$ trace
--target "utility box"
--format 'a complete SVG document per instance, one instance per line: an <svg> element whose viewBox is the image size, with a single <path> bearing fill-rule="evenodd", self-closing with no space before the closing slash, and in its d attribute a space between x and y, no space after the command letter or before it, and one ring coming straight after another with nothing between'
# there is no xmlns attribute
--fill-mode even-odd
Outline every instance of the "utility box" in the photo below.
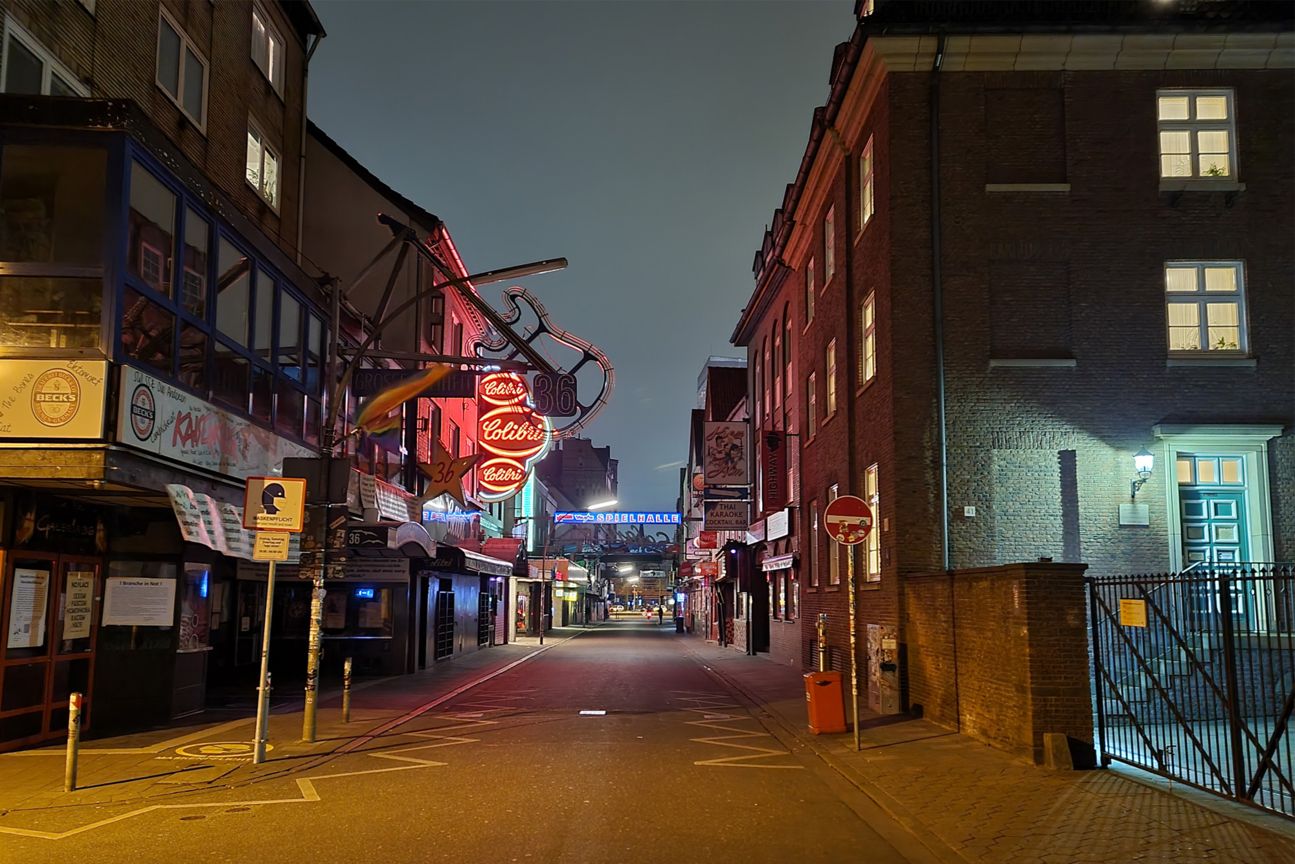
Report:
<svg viewBox="0 0 1295 864"><path fill-rule="evenodd" d="M813 734L840 733L846 731L846 725L843 698L842 676L840 672L826 671L804 674L809 729Z"/></svg>

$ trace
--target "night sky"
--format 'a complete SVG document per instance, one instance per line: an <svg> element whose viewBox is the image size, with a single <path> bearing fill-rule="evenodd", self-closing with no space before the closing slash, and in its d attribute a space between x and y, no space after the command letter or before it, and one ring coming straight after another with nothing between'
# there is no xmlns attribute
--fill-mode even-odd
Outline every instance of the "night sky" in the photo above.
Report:
<svg viewBox="0 0 1295 864"><path fill-rule="evenodd" d="M584 433L620 460L620 505L626 509L673 509L698 374L708 354L738 354L727 340L753 287L752 261L766 227L803 155L813 108L825 102L833 47L853 32L852 2L358 2L315 0L328 35L311 61L310 118L385 182L445 220L470 271L477 272L559 255L571 259L568 270L521 281L542 298L556 323L604 348L616 367L617 389L608 408ZM375 232L375 251L386 238ZM497 287L482 292L495 301Z"/></svg>

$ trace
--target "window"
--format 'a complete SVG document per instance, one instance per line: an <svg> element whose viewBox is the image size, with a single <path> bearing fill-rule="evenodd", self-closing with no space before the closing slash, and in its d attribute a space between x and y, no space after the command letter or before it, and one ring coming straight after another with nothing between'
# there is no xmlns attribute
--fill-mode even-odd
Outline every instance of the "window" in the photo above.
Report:
<svg viewBox="0 0 1295 864"><path fill-rule="evenodd" d="M827 541L829 558L829 586L839 586L841 581L840 566L841 550L838 544L829 537ZM829 504L839 496L838 484L834 484L828 490L827 499Z"/></svg>
<svg viewBox="0 0 1295 864"><path fill-rule="evenodd" d="M876 337L875 294L868 294L861 306L860 320L862 335L862 350L860 354L858 372L860 384L866 384L876 377Z"/></svg>
<svg viewBox="0 0 1295 864"><path fill-rule="evenodd" d="M761 417L762 397L762 371L760 361L761 352L758 348L755 353L753 365L753 377L754 385L753 389L754 397L754 417L757 421Z"/></svg>
<svg viewBox="0 0 1295 864"><path fill-rule="evenodd" d="M10 145L3 148L0 164L0 261L32 264L75 265L86 267L102 267L104 260L104 224L107 160L106 152L100 149L42 145Z"/></svg>
<svg viewBox="0 0 1295 864"><path fill-rule="evenodd" d="M248 345L249 325L250 282L251 262L231 243L222 236L219 243L216 289L216 323L217 329L240 345Z"/></svg>
<svg viewBox="0 0 1295 864"><path fill-rule="evenodd" d="M249 118L246 160L246 180L276 213L279 205L279 155L268 143L264 135L251 118Z"/></svg>
<svg viewBox="0 0 1295 864"><path fill-rule="evenodd" d="M835 253L834 206L829 208L823 222L824 242L824 288L834 277Z"/></svg>
<svg viewBox="0 0 1295 864"><path fill-rule="evenodd" d="M836 411L836 340L832 339L828 343L826 350L826 361L825 378L826 388L825 411L825 421L833 416Z"/></svg>
<svg viewBox="0 0 1295 864"><path fill-rule="evenodd" d="M127 260L129 272L141 279L149 288L165 296L171 296L170 284L176 215L176 196L153 175L137 163L133 163L130 177L129 246Z"/></svg>
<svg viewBox="0 0 1295 864"><path fill-rule="evenodd" d="M1159 90L1157 94L1157 113L1160 160L1160 175L1161 179L1182 178L1234 178L1236 173L1235 130L1233 107L1233 92L1229 90Z"/></svg>
<svg viewBox="0 0 1295 864"><path fill-rule="evenodd" d="M37 40L7 17L4 30L3 68L0 72L0 91L7 93L69 97L88 96L89 92L71 72L65 67Z"/></svg>
<svg viewBox="0 0 1295 864"><path fill-rule="evenodd" d="M810 542L809 546L810 564L810 586L816 588L819 584L819 557L818 553L819 545L819 514L817 501L813 500L810 505Z"/></svg>
<svg viewBox="0 0 1295 864"><path fill-rule="evenodd" d="M200 130L205 128L205 111L207 95L207 62L181 28L163 9L159 11L156 83Z"/></svg>
<svg viewBox="0 0 1295 864"><path fill-rule="evenodd" d="M175 323L174 315L164 307L131 288L127 288L124 293L124 304L121 327L121 347L123 355L167 374L171 373L174 354L173 340Z"/></svg>
<svg viewBox="0 0 1295 864"><path fill-rule="evenodd" d="M447 420L449 435L449 455L453 458L457 458L460 454L460 430L457 424L452 420Z"/></svg>
<svg viewBox="0 0 1295 864"><path fill-rule="evenodd" d="M766 418L771 410L772 402L770 390L772 378L769 359L770 357L768 345L768 340L762 340L762 355L760 359L764 377L764 398Z"/></svg>
<svg viewBox="0 0 1295 864"><path fill-rule="evenodd" d="M206 284L209 261L208 251L209 247L210 224L189 207L185 213L183 257L183 274L180 289L181 307L192 316L206 319Z"/></svg>
<svg viewBox="0 0 1295 864"><path fill-rule="evenodd" d="M1170 353L1243 352L1247 351L1247 340L1244 303L1244 280L1241 262L1170 262L1165 265L1165 285L1167 310L1168 344Z"/></svg>
<svg viewBox="0 0 1295 864"><path fill-rule="evenodd" d="M272 349L275 287L272 279L262 269L258 268L253 275L253 299L254 311L251 326L253 335L251 347L256 358L268 364L273 361Z"/></svg>
<svg viewBox="0 0 1295 864"><path fill-rule="evenodd" d="M788 414L792 413L792 362L791 358L792 328L790 318L789 303L784 309L783 353L785 400Z"/></svg>
<svg viewBox="0 0 1295 864"><path fill-rule="evenodd" d="M270 22L268 16L259 6L252 5L252 18L251 55L253 60L281 97L283 93L284 77L284 40Z"/></svg>
<svg viewBox="0 0 1295 864"><path fill-rule="evenodd" d="M812 257L807 264L806 273L805 289L806 299L806 327L811 322L814 316L815 292L815 262Z"/></svg>
<svg viewBox="0 0 1295 864"><path fill-rule="evenodd" d="M786 592L786 609L785 616L787 621L792 621L798 619L799 601L799 582L790 575L789 571L784 571L789 573L785 578Z"/></svg>
<svg viewBox="0 0 1295 864"><path fill-rule="evenodd" d="M881 522L879 507L878 466L875 462L866 469L864 496L872 512L873 526L866 539L866 553L865 582L879 582L881 578L880 544Z"/></svg>
<svg viewBox="0 0 1295 864"><path fill-rule="evenodd" d="M782 401L782 385L781 374L782 364L781 360L782 348L782 332L776 319L773 323L773 347L771 359L771 366L773 394L773 407L776 412L781 407Z"/></svg>
<svg viewBox="0 0 1295 864"><path fill-rule="evenodd" d="M815 434L817 422L816 388L815 373L811 373L807 378L806 393L806 404L807 408L806 425L806 430L807 440L812 440Z"/></svg>
<svg viewBox="0 0 1295 864"><path fill-rule="evenodd" d="M859 229L861 232L874 215L874 181L873 158L873 138L870 136L860 156L859 165Z"/></svg>
<svg viewBox="0 0 1295 864"><path fill-rule="evenodd" d="M100 279L56 278L21 276L2 276L0 280L0 348L39 349L100 348L101 307L103 288Z"/></svg>
<svg viewBox="0 0 1295 864"><path fill-rule="evenodd" d="M277 362L280 374L303 384L301 367L302 311L301 302L286 292L280 292L279 299L280 306L278 319L279 327L277 351Z"/></svg>

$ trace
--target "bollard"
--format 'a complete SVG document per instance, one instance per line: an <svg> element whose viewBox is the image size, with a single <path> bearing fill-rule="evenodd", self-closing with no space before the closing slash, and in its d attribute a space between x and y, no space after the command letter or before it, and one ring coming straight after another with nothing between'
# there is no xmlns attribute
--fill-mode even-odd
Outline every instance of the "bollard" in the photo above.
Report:
<svg viewBox="0 0 1295 864"><path fill-rule="evenodd" d="M77 783L77 776L82 703L83 695L78 692L72 692L69 697L68 726L68 736L65 769L65 779L64 786L65 792L75 791Z"/></svg>
<svg viewBox="0 0 1295 864"><path fill-rule="evenodd" d="M352 658L348 657L344 659L343 680L342 709L342 719L343 723L349 723L350 717L351 686L352 680Z"/></svg>

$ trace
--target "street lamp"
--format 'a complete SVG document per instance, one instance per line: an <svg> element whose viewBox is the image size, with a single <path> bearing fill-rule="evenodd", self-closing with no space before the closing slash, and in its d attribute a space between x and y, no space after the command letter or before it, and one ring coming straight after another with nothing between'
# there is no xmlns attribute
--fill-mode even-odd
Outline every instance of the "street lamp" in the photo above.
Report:
<svg viewBox="0 0 1295 864"><path fill-rule="evenodd" d="M618 504L618 499L614 498L588 505L587 509L591 511L600 510L612 507Z"/></svg>
<svg viewBox="0 0 1295 864"><path fill-rule="evenodd" d="M333 453L340 441L336 428L343 395L355 371L384 330L419 302L447 288L456 289L464 301L474 308L531 364L542 371L554 371L551 363L522 338L516 336L493 308L475 293L472 286L490 284L564 269L569 264L565 257L542 260L456 278L426 286L388 312L386 306L408 248L412 246L429 264L440 265L410 227L380 213L378 221L393 231L392 241L357 276L352 285L362 280L395 245L403 244L379 308L380 318L346 363L339 377L341 312L341 289L334 283L330 298L330 323L327 380L335 383L331 393L320 448L323 459L322 484L325 494L324 540L319 568L314 578L310 616L302 740L310 744L316 740L317 686L322 634L322 605L324 594L324 575L328 566L332 503L331 489Z"/></svg>

